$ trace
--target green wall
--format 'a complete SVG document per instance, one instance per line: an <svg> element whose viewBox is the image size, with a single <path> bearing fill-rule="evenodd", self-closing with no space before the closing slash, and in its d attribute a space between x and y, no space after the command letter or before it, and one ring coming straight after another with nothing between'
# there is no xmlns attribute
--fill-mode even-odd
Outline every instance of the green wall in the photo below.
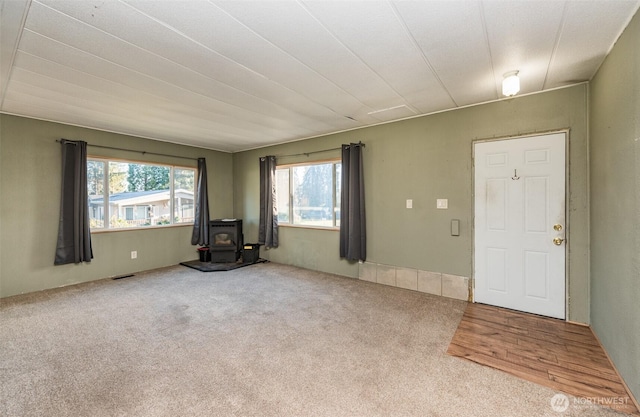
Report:
<svg viewBox="0 0 640 417"><path fill-rule="evenodd" d="M235 216L243 218L245 223L245 241L256 241L258 222L259 173L258 158L265 155L289 155L337 147L344 143L361 141L365 143L365 177L368 237L368 261L383 264L472 277L472 140L510 136L570 128L569 205L569 320L588 323L589 315L587 128L587 85L583 85L527 96L291 143L234 154ZM280 227L280 248L262 251L262 256L272 260L352 277L358 277L358 265L338 259L338 232ZM339 151L279 159L280 164L339 157ZM461 236L450 236L450 219L461 219ZM437 198L448 198L449 210L435 209ZM413 199L413 209L405 209L406 199Z"/></svg>
<svg viewBox="0 0 640 417"><path fill-rule="evenodd" d="M620 38L591 83L590 106L591 243L591 315L593 328L636 398L640 398L640 308L638 304L640 297L640 15L637 13Z"/></svg>
<svg viewBox="0 0 640 417"><path fill-rule="evenodd" d="M230 217L233 211L232 155L198 148L184 146L7 115L0 115L0 219L1 223L0 244L0 297L35 291L162 267L197 258L195 247L190 245L192 227L184 226L92 234L94 261L85 264L53 266L57 236L61 180L61 151L56 139L84 140L91 144L127 148L187 157L206 157L207 161L211 217ZM150 162L170 163L196 167L196 161L101 149L89 147L91 156L104 156ZM132 250L138 250L138 259L129 259Z"/></svg>

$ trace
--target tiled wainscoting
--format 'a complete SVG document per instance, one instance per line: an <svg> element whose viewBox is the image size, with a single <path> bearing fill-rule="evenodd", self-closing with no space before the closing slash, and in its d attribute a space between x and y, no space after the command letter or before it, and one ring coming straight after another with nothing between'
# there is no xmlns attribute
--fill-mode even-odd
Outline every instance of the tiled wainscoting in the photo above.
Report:
<svg viewBox="0 0 640 417"><path fill-rule="evenodd" d="M392 266L367 262L359 263L359 279L371 282L403 288L466 301L469 297L469 278L455 275Z"/></svg>

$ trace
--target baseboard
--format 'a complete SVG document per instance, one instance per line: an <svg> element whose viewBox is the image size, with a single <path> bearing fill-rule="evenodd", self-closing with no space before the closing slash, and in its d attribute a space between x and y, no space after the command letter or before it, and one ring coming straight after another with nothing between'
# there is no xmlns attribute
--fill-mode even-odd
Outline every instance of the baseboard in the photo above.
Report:
<svg viewBox="0 0 640 417"><path fill-rule="evenodd" d="M571 320L566 320L567 323L572 324L578 325L584 327L590 327L590 325L585 323L573 321Z"/></svg>

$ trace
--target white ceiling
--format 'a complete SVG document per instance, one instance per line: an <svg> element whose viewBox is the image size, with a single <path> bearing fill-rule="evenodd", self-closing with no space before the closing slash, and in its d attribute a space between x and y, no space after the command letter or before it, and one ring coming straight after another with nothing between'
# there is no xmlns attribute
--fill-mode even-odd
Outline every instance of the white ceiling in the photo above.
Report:
<svg viewBox="0 0 640 417"><path fill-rule="evenodd" d="M0 112L231 152L295 140L500 99L503 73L519 69L523 94L534 93L590 80L640 4L640 0L584 1L300 1L1 0Z"/></svg>

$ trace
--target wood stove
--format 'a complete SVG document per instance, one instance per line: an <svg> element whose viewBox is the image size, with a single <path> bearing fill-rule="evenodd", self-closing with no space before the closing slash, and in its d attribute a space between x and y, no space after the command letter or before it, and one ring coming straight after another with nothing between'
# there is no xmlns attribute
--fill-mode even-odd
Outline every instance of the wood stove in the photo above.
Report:
<svg viewBox="0 0 640 417"><path fill-rule="evenodd" d="M234 219L216 219L209 222L209 246L211 254L211 262L225 263L228 262L236 262L240 257L243 245L243 241L242 220Z"/></svg>

